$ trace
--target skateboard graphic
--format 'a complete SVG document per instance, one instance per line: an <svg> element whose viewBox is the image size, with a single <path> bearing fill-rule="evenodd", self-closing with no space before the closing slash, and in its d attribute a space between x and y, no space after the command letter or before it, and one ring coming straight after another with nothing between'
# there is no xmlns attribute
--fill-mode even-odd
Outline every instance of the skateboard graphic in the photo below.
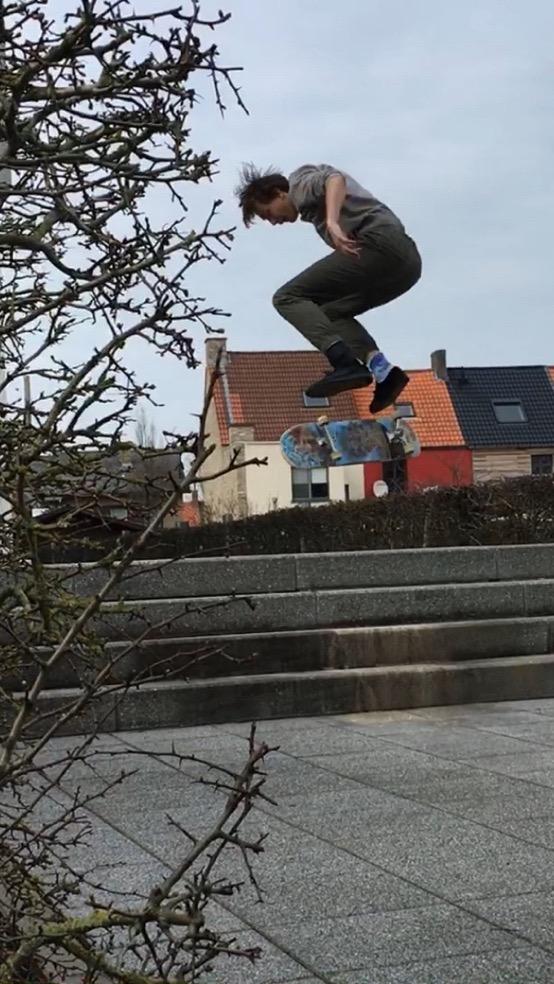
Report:
<svg viewBox="0 0 554 984"><path fill-rule="evenodd" d="M284 432L279 440L282 452L290 466L301 468L313 468L356 464L377 461L384 461L418 455L421 449L417 436L403 418L393 416L371 419L333 421L322 415L317 421L295 425Z"/></svg>

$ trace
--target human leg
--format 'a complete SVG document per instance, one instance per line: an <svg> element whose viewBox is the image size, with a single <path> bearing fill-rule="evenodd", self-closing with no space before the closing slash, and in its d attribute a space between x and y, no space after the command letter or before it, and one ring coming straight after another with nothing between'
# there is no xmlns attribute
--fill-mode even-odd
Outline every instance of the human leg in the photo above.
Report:
<svg viewBox="0 0 554 984"><path fill-rule="evenodd" d="M273 297L273 303L278 312L304 335L307 340L327 356L333 370L317 383L307 389L308 395L321 396L351 388L368 385L372 378L365 364L363 354L375 346L374 341L364 327L353 319L340 319L334 324L324 311L326 303L337 299L359 281L361 271L354 268L353 260L338 253L333 253L314 264L280 288Z"/></svg>
<svg viewBox="0 0 554 984"><path fill-rule="evenodd" d="M356 319L356 315L384 303L406 291L418 279L420 271L409 248L405 250L402 241L398 247L393 235L379 239L362 241L359 258L335 252L317 262L279 289L274 295L273 302L280 314L293 325L317 348L326 354L335 371L309 389L309 395L326 395L344 389L367 385L372 377L359 363L374 363L378 383L392 368L365 327Z"/></svg>
<svg viewBox="0 0 554 984"><path fill-rule="evenodd" d="M421 275L421 260L415 244L404 234L398 234L396 230L387 230L373 236L362 256L368 276L363 288L350 295L339 297L323 305L323 310L331 322L350 345L357 357L366 362L375 379L376 387L369 411L376 413L394 403L409 381L409 377L398 366L392 365L373 339L353 316L387 303L406 292L418 281ZM360 327L365 334L366 340L360 335ZM372 344L368 345L366 339L370 340Z"/></svg>

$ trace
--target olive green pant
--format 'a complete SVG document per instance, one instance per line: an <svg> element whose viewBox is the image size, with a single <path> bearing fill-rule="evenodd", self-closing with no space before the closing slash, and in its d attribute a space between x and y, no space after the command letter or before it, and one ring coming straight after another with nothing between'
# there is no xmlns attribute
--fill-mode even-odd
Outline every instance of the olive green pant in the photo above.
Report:
<svg viewBox="0 0 554 984"><path fill-rule="evenodd" d="M421 277L421 259L415 243L402 230L395 227L384 227L360 238L361 252L359 257L345 255L335 251L312 265L277 290L273 298L273 303L278 312L301 333L315 347L323 352L340 339L350 347L356 357L366 362L368 355L378 349L378 344L356 317L368 310L385 304L409 290Z"/></svg>

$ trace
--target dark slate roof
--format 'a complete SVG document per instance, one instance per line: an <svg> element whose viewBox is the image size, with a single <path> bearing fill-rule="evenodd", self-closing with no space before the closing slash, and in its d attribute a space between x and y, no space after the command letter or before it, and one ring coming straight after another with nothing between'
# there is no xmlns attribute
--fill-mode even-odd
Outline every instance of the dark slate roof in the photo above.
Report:
<svg viewBox="0 0 554 984"><path fill-rule="evenodd" d="M458 368L448 369L448 387L453 405L468 448L554 447L554 387L546 367L540 366L505 366L507 367ZM498 423L493 407L493 400L520 400L527 418L526 422L510 423Z"/></svg>

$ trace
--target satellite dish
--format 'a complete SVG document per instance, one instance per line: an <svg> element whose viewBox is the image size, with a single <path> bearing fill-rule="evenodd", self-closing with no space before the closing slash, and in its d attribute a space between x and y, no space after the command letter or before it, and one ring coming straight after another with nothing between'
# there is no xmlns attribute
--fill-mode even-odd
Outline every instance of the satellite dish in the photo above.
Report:
<svg viewBox="0 0 554 984"><path fill-rule="evenodd" d="M379 498L384 497L388 494L389 490L388 484L383 480L376 480L373 485L373 492L375 497Z"/></svg>

